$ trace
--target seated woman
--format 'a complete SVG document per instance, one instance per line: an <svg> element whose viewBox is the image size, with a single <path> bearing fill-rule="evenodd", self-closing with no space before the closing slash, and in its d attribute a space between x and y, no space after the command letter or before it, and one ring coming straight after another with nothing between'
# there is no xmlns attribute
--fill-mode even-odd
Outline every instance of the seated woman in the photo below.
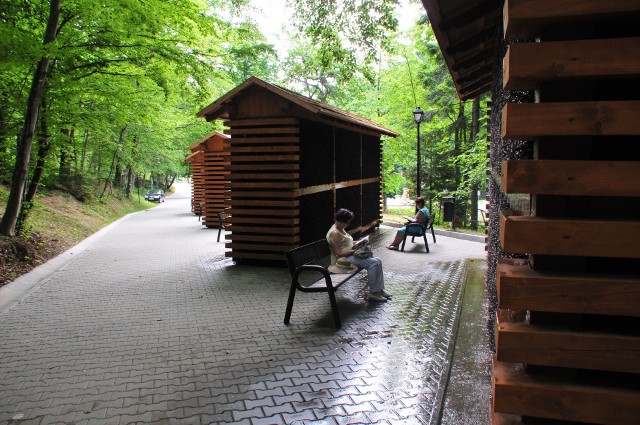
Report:
<svg viewBox="0 0 640 425"><path fill-rule="evenodd" d="M425 224L429 217L429 210L425 206L425 201L423 197L418 197L415 199L415 203L417 210L416 215L406 223L416 223ZM402 241L404 237L405 232L407 232L407 228L406 225L397 231L395 238L387 248L393 250L398 250L399 245ZM423 236L418 233L416 227L409 230L408 235L415 236Z"/></svg>
<svg viewBox="0 0 640 425"><path fill-rule="evenodd" d="M368 299L374 301L386 301L392 296L384 291L384 279L381 259L375 257L371 257L363 259L358 258L353 255L355 251L353 238L345 229L353 219L354 215L352 211L343 208L338 210L335 215L335 222L328 232L326 238L329 244L331 252L331 264L335 265L338 258L346 258L349 262L367 270L368 275L369 287Z"/></svg>

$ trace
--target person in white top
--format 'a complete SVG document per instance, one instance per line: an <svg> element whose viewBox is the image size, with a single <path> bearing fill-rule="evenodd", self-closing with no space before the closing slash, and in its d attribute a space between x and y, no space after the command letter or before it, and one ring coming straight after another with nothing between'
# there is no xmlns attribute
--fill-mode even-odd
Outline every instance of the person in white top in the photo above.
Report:
<svg viewBox="0 0 640 425"><path fill-rule="evenodd" d="M354 218L353 212L347 209L342 208L337 211L335 215L335 221L333 225L327 233L326 238L329 244L332 255L331 264L335 265L338 258L346 258L349 262L367 270L369 285L369 292L367 298L372 301L377 301L381 302L391 298L391 295L385 292L383 271L382 266L382 261L375 256L362 259L354 256L355 250L355 244L351 235L345 230Z"/></svg>

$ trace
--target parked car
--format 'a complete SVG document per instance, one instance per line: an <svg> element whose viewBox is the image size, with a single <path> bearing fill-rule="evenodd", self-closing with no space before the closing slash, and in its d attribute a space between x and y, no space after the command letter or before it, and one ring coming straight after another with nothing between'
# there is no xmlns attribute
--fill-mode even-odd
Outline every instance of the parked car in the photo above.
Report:
<svg viewBox="0 0 640 425"><path fill-rule="evenodd" d="M151 189L146 192L144 198L147 200L151 202L156 202L160 203L165 201L165 196L163 191L159 189Z"/></svg>

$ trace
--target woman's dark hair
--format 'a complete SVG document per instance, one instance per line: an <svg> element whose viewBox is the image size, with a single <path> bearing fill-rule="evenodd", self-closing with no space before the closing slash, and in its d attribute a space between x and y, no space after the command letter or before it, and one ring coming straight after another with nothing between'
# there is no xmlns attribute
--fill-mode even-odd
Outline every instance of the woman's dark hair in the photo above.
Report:
<svg viewBox="0 0 640 425"><path fill-rule="evenodd" d="M421 204L423 207L425 204L425 199L422 197L416 197L415 202L416 205Z"/></svg>
<svg viewBox="0 0 640 425"><path fill-rule="evenodd" d="M336 212L335 216L335 220L340 222L343 223L348 223L353 220L354 216L353 212L347 209L343 208L341 208Z"/></svg>

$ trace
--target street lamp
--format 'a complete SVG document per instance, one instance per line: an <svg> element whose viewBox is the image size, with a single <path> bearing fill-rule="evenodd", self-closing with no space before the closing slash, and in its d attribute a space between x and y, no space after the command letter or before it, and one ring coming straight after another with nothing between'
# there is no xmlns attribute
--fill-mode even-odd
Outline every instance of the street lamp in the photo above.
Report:
<svg viewBox="0 0 640 425"><path fill-rule="evenodd" d="M420 161L421 157L420 152L420 124L424 115L424 113L419 106L413 111L414 120L417 125L417 156L416 179L416 196L420 196L420 188L421 184L420 175Z"/></svg>

